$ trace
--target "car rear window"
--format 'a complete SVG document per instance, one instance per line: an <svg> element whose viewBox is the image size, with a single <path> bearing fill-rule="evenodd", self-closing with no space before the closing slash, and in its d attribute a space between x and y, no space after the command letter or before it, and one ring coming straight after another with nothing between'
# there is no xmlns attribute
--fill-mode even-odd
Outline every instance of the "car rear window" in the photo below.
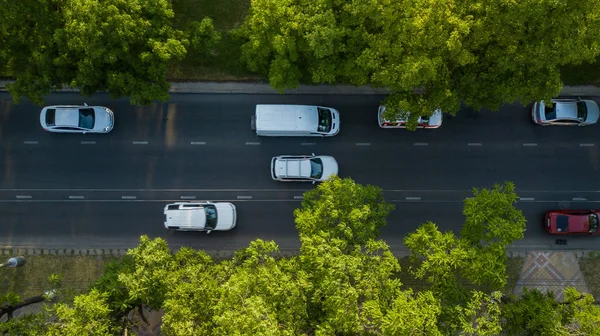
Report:
<svg viewBox="0 0 600 336"><path fill-rule="evenodd" d="M47 109L46 112L45 121L48 126L54 126L55 124L55 109Z"/></svg>
<svg viewBox="0 0 600 336"><path fill-rule="evenodd" d="M547 105L545 105L545 109L544 111L546 120L556 120L556 111L555 106L556 108L556 103L554 103L551 107Z"/></svg>

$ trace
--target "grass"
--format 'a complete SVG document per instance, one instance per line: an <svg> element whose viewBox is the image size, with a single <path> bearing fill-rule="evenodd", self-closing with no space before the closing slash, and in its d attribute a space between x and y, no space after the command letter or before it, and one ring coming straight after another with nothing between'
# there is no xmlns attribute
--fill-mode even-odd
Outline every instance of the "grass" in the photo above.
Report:
<svg viewBox="0 0 600 336"><path fill-rule="evenodd" d="M85 292L90 284L92 284L102 273L104 265L115 257L105 256L57 255L34 255L26 257L26 264L18 268L7 268L0 270L0 295L12 290L23 298L39 295L48 290L48 278L52 273L62 275L62 279L63 289L75 295Z"/></svg>
<svg viewBox="0 0 600 336"><path fill-rule="evenodd" d="M216 30L221 33L221 39L217 46L207 55L189 52L185 59L171 64L168 74L168 79L172 81L261 81L261 77L249 71L241 60L241 49L242 41L236 39L231 35L231 31L240 26L250 7L250 0L224 0L220 1L210 0L173 0L173 9L175 13L174 26L178 29L184 30L192 21L200 21L205 17L211 17Z"/></svg>
<svg viewBox="0 0 600 336"><path fill-rule="evenodd" d="M586 256L579 259L579 265L584 277L586 283L591 294L596 298L600 298L600 254L596 252L592 252Z"/></svg>

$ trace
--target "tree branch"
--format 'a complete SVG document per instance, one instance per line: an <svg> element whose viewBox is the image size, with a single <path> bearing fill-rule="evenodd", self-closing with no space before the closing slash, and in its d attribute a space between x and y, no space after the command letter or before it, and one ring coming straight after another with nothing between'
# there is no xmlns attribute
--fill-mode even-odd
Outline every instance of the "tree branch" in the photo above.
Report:
<svg viewBox="0 0 600 336"><path fill-rule="evenodd" d="M10 320L13 316L14 311L26 306L37 303L44 302L47 298L43 295L39 295L37 296L33 296L21 301L14 305L7 304L7 303L0 305L0 318L7 314L7 320Z"/></svg>

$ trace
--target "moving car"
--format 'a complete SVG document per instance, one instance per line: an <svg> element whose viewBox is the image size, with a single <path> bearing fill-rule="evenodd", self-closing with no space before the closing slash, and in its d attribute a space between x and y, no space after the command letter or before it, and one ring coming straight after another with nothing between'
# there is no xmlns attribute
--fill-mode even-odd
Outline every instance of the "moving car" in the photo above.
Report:
<svg viewBox="0 0 600 336"><path fill-rule="evenodd" d="M271 174L273 179L279 181L305 181L320 182L329 179L334 175L338 175L338 162L331 156L327 156L321 155L316 157L314 153L310 156L302 155L284 155L273 157L271 161Z"/></svg>
<svg viewBox="0 0 600 336"><path fill-rule="evenodd" d="M279 137L283 136L300 137L327 137L337 135L340 129L340 116L338 111L329 107L305 105L287 105L265 104L258 104L256 110L251 125L258 136L275 136Z"/></svg>
<svg viewBox="0 0 600 336"><path fill-rule="evenodd" d="M545 216L544 224L546 231L552 234L569 235L579 235L583 234L588 235L598 235L599 217L600 210L557 210L547 212Z"/></svg>
<svg viewBox="0 0 600 336"><path fill-rule="evenodd" d="M584 126L597 123L600 115L600 111L597 103L591 100L571 99L552 99L552 106L548 106L542 101L534 103L532 109L532 118L533 122L539 125L546 126L554 125L561 126Z"/></svg>
<svg viewBox="0 0 600 336"><path fill-rule="evenodd" d="M90 106L86 105L64 105L48 106L43 108L40 115L40 122L44 130L51 132L68 133L108 133L113 129L114 123L114 113L106 107L100 106Z"/></svg>
<svg viewBox="0 0 600 336"><path fill-rule="evenodd" d="M419 117L418 122L417 128L421 128L432 129L437 128L441 126L443 117L442 112L439 108L430 116L423 116ZM386 107L381 105L378 110L378 123L381 128L406 128L406 121L403 119L392 120L388 120L383 117Z"/></svg>
<svg viewBox="0 0 600 336"><path fill-rule="evenodd" d="M180 231L205 231L209 233L214 230L219 231L225 231L230 230L235 227L237 218L236 208L232 203L224 202L218 202L202 201L200 202L179 202L167 204L164 209L164 222L165 228Z"/></svg>

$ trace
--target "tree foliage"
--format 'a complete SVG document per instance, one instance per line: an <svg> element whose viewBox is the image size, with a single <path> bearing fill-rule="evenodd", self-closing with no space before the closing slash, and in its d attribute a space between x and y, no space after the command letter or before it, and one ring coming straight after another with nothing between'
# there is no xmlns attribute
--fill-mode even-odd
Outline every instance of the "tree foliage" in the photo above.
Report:
<svg viewBox="0 0 600 336"><path fill-rule="evenodd" d="M245 40L242 50L245 61L251 70L267 75L272 86L280 91L295 87L301 82L365 85L382 86L391 89L393 93L385 100L390 118L410 112L409 126L415 127L419 115L429 115L437 108L455 114L462 100L471 107L497 109L501 104L519 100L524 103L557 95L561 88L559 69L561 65L593 61L600 53L600 2L581 0L565 2L550 0L500 1L494 0L463 1L447 0L429 1L423 0L311 1L289 0L254 0L242 26L236 33ZM424 94L413 95L414 88L424 88Z"/></svg>
<svg viewBox="0 0 600 336"><path fill-rule="evenodd" d="M23 95L40 104L43 104L43 95L64 85L80 89L83 94L90 95L98 91L108 90L113 98L128 96L133 104L146 104L156 100L168 100L167 67L171 61L183 58L190 46L196 52L213 45L220 37L214 30L210 18L193 24L184 31L173 28L173 12L170 0L64 0L26 0L20 1L0 0L0 67L16 78L16 82L7 86L14 100L18 102Z"/></svg>
<svg viewBox="0 0 600 336"><path fill-rule="evenodd" d="M349 245L358 244L363 244L371 239L375 239L379 233L379 229L386 224L386 217L394 208L393 204L386 203L383 197L381 188L369 185L364 186L356 183L352 179L336 177L322 183L316 188L305 193L301 208L294 210L296 227L300 236L308 236L325 234L329 238L338 238L346 241Z"/></svg>

